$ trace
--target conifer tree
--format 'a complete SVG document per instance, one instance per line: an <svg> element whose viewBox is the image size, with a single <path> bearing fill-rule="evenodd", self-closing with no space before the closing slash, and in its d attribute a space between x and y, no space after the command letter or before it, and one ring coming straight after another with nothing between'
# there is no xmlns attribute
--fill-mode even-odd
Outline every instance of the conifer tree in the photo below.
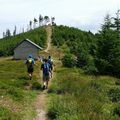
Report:
<svg viewBox="0 0 120 120"><path fill-rule="evenodd" d="M43 19L42 15L39 15L39 27L42 26Z"/></svg>

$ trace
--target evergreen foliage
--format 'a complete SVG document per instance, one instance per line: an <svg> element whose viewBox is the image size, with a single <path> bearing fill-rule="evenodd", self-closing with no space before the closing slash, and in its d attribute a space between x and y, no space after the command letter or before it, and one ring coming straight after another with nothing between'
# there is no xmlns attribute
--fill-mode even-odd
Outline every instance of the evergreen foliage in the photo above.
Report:
<svg viewBox="0 0 120 120"><path fill-rule="evenodd" d="M96 65L100 74L106 74L119 77L120 69L120 64L119 66L120 60L120 38L118 38L118 31L109 29L108 29L104 31L102 31L97 35L96 36L98 39L98 44L97 42L98 47L96 57L96 61L95 59Z"/></svg>
<svg viewBox="0 0 120 120"><path fill-rule="evenodd" d="M88 32L82 31L78 29L65 26L55 26L53 29L53 37L52 35L53 40L53 44L59 46L61 46L65 44L70 48L70 54L73 54L77 59L75 64L74 58L73 61L74 65L77 65L77 67L82 68L83 68L90 73L92 73L94 71L98 72L97 71L97 67L96 69L94 62L94 58L96 54L97 46L97 40L94 35L94 33L93 35L90 31ZM68 63L68 61L70 60L71 61L72 60L69 55L67 55L66 54L63 58L63 65L67 67L71 66L72 68L71 64L72 66L71 62ZM66 63L67 60L67 65ZM68 57L69 56L69 60ZM91 71L92 69L92 72Z"/></svg>
<svg viewBox="0 0 120 120"><path fill-rule="evenodd" d="M95 35L90 32L81 31L81 30L75 28L64 26L54 26L53 29L53 37L52 35L53 40L53 44L58 46L62 48L62 46L66 45L70 50L68 54L73 54L77 59L76 63L77 67L84 69L87 73L92 74L110 75L113 76L120 77L119 73L120 73L120 31L117 29L113 29L113 23L111 22L111 18L109 14L107 14L102 25L102 29L96 34ZM68 64L66 66L65 62L67 61L63 61L63 65L67 67L69 67ZM63 57L65 58L63 59L68 59L64 57L66 57L70 56L68 55ZM116 22L115 21L115 26L117 26ZM68 63L71 64L71 63L72 62Z"/></svg>
<svg viewBox="0 0 120 120"><path fill-rule="evenodd" d="M14 36L8 37L6 37L0 40L0 56L4 56L13 55L13 51L16 45L22 41L22 40L26 39L26 38L31 40L37 44L42 47L44 47L46 42L47 36L45 29L42 27L41 28L37 28L33 30L31 30L28 32L22 33L13 37Z"/></svg>
<svg viewBox="0 0 120 120"><path fill-rule="evenodd" d="M63 65L67 67L71 67L70 68L75 66L76 65L75 61L76 62L73 56L71 55L73 54L66 54L62 59Z"/></svg>

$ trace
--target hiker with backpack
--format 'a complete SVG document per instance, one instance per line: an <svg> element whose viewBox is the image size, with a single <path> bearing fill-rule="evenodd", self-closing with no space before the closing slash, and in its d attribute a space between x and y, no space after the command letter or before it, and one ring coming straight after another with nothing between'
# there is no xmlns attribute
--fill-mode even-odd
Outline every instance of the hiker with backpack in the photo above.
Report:
<svg viewBox="0 0 120 120"><path fill-rule="evenodd" d="M32 78L33 73L34 69L34 66L35 62L33 56L30 54L26 61L27 69L27 71L29 75L30 81Z"/></svg>
<svg viewBox="0 0 120 120"><path fill-rule="evenodd" d="M43 72L43 90L48 88L48 84L50 77L50 64L49 64L47 59L44 59L44 63L41 65L41 69Z"/></svg>
<svg viewBox="0 0 120 120"><path fill-rule="evenodd" d="M50 55L49 57L48 55L48 62L50 66L50 77L52 78L53 65L53 60Z"/></svg>

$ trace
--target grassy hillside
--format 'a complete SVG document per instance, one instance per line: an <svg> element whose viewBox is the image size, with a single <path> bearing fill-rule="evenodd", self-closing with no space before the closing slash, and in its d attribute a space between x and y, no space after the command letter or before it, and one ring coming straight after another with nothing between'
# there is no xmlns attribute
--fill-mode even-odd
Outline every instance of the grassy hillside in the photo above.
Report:
<svg viewBox="0 0 120 120"><path fill-rule="evenodd" d="M75 54L76 56L81 49L81 52L85 51L89 53L87 54L93 54L91 55L95 54L93 53L95 49L96 41L96 39L94 35L90 32L86 32L76 28L65 26L64 26L60 25L62 26L57 26L53 27L53 36L52 34L53 41L52 41L54 45L57 45L59 47L64 45L65 44L69 47L70 51L68 51L74 54Z"/></svg>
<svg viewBox="0 0 120 120"><path fill-rule="evenodd" d="M54 45L57 45L57 47L62 49L63 53L67 55L66 57L70 58L69 63L71 63L70 61L75 59L76 60L72 63L74 64L67 64L65 65L69 67L76 66L80 68L83 68L86 72L91 73L96 73L97 71L97 69L95 65L95 58L97 47L97 40L95 36L89 31L90 32L83 31L79 29L65 26L55 26L53 29L53 37L52 35L53 40L54 41L52 41ZM73 55L73 58L71 58L72 56ZM72 55L70 55L71 53Z"/></svg>
<svg viewBox="0 0 120 120"><path fill-rule="evenodd" d="M34 79L30 81L28 77L26 67L23 61L14 61L9 58L1 58L0 61L0 120L23 120L28 119L30 120L36 115L34 107L32 105L33 102L36 97L38 92L37 90L41 91L41 86L39 83L39 67L36 67L35 65L35 70L33 78ZM39 63L36 63L37 66L39 66Z"/></svg>
<svg viewBox="0 0 120 120"><path fill-rule="evenodd" d="M90 33L86 33L75 29L75 31L78 31L78 34L76 35L77 32L74 32L74 28L68 28L61 26L57 27L56 25L53 30L53 44L58 46L53 48L52 49L53 55L55 56L55 62L54 77L52 81L52 83L48 91L50 98L49 102L50 101L49 105L48 114L51 119L52 120L119 120L120 118L120 79L114 78L115 77L106 76L94 75L86 74L86 71L75 66L71 68L64 67L58 59L59 59L59 54L67 54L71 53L75 55L78 55L75 53L79 52L81 56L81 52L79 51L78 50L80 46L79 47L80 40L82 44L86 46L86 47L83 47L83 53L86 52L93 57L95 55L90 53L89 49L84 49L87 47L87 39L84 39L85 36L83 34L90 34L87 36L93 36L93 41L95 42L90 42L90 44L88 40L88 45L93 46L94 46L96 40L95 36ZM71 37L68 36L70 35L76 36L79 38L78 43L76 39L71 40ZM72 51L71 47L75 47L76 46L77 48L72 49L77 51ZM90 50L95 50L96 52L96 50L95 46ZM83 39L82 39L80 34L81 34L83 35ZM74 42L77 44L74 46ZM69 46L70 42L72 44ZM69 61L67 61L70 65ZM60 38L61 36L61 39L57 39ZM100 66L103 67L105 66Z"/></svg>
<svg viewBox="0 0 120 120"><path fill-rule="evenodd" d="M76 68L65 68L61 66L58 66L60 64L58 61L57 65L57 69L55 69L55 76L52 82L52 84L48 92L51 97L50 98L50 102L51 100L49 107L48 114L51 118L51 120L119 120L120 118L120 107L119 103L120 99L120 87L114 83L116 83L116 81L120 81L120 79L113 78L108 76L94 76L86 75L83 71L83 70Z"/></svg>
<svg viewBox="0 0 120 120"><path fill-rule="evenodd" d="M6 38L0 39L0 56L4 56L13 55L13 51L16 45L23 40L27 38L31 40L40 46L44 48L46 42L47 36L46 32L44 27L40 27L42 28L37 28L33 30L31 30L28 32L22 33L13 37L12 35L12 37L8 37Z"/></svg>
<svg viewBox="0 0 120 120"><path fill-rule="evenodd" d="M55 46L51 47L50 54L54 57L55 63L54 76L51 82L50 86L48 90L49 99L49 103L48 114L51 120L119 120L120 118L120 104L119 106L120 100L120 79L115 78L107 76L89 75L84 71L79 68L88 69L93 69L94 64L94 59L97 49L95 36L89 32L84 32L74 28L70 28L61 26L57 27L56 25L53 30L53 41L52 41ZM26 67L23 61L15 61L8 58L1 58L0 61L0 120L27 120L25 119L31 120L36 114L35 109L33 103L36 97L41 89L41 84L39 84L39 74L40 70L39 69L40 63L38 62L36 63L34 75L32 81L28 80L27 72L26 71ZM32 31L19 35L15 37L8 38L1 40L0 48L4 55L8 55L12 54L10 44L14 46L18 42L23 38L27 36L27 38L32 39L37 43L44 46L45 45L46 33L43 28L39 28ZM68 68L64 67L58 59L65 54L72 54L74 59L76 56L78 61L77 65L83 64L86 66L72 66L72 68ZM38 36L42 35L44 41L38 41ZM49 54L42 51L41 54L43 56L48 56ZM2 49L2 43L4 47ZM43 32L43 34L39 33Z"/></svg>
<svg viewBox="0 0 120 120"><path fill-rule="evenodd" d="M67 55L63 58L63 62L66 67L72 67L76 66L79 68L81 68L87 72L85 73L94 74L105 75L109 75L113 76L120 77L120 68L119 64L120 60L120 37L118 37L119 33L119 31L115 30L109 28L109 29L106 28L105 30L103 29L100 31L95 35L90 32L81 31L81 30L75 28L64 26L55 26L53 29L53 37L52 35L54 45L57 45L58 48L62 48L62 51Z"/></svg>

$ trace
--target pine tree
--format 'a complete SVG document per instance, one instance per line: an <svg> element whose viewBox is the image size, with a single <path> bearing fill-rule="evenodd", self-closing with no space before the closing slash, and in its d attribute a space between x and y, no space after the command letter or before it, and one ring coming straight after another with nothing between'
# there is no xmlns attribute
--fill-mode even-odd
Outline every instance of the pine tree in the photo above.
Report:
<svg viewBox="0 0 120 120"><path fill-rule="evenodd" d="M42 26L43 19L42 15L39 15L39 27Z"/></svg>
<svg viewBox="0 0 120 120"><path fill-rule="evenodd" d="M11 33L9 29L7 29L6 32L6 37L10 37L11 35Z"/></svg>
<svg viewBox="0 0 120 120"><path fill-rule="evenodd" d="M32 29L32 21L29 22L30 30Z"/></svg>
<svg viewBox="0 0 120 120"><path fill-rule="evenodd" d="M35 17L34 19L34 28L36 28L36 25L38 21Z"/></svg>
<svg viewBox="0 0 120 120"><path fill-rule="evenodd" d="M6 36L4 31L3 34L3 38L7 37Z"/></svg>
<svg viewBox="0 0 120 120"><path fill-rule="evenodd" d="M56 17L51 17L51 22L53 26L55 23L54 24L55 18Z"/></svg>
<svg viewBox="0 0 120 120"><path fill-rule="evenodd" d="M120 15L119 17L120 13L120 10L118 10L116 14L116 17L112 17L113 20L114 18L114 22L111 27L116 28L117 32L118 31L120 30Z"/></svg>
<svg viewBox="0 0 120 120"><path fill-rule="evenodd" d="M51 19L47 16L44 16L45 25L47 25L47 24L50 20Z"/></svg>
<svg viewBox="0 0 120 120"><path fill-rule="evenodd" d="M17 33L17 27L15 25L15 28L13 32L13 36L15 36Z"/></svg>
<svg viewBox="0 0 120 120"><path fill-rule="evenodd" d="M111 22L111 18L109 14L107 14L104 19L104 24L102 26L102 31L105 32L105 31L110 29L112 23Z"/></svg>

